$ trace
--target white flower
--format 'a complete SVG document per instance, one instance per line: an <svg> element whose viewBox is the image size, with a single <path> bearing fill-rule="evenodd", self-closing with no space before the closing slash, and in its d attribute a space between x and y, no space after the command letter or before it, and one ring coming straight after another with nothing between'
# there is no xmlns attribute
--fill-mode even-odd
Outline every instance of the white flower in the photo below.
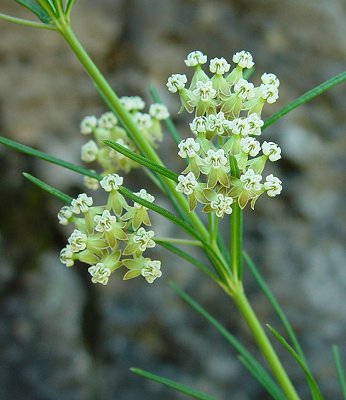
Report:
<svg viewBox="0 0 346 400"><path fill-rule="evenodd" d="M80 126L80 130L81 134L86 135L91 134L96 127L97 125L97 118L94 116L87 116L81 121Z"/></svg>
<svg viewBox="0 0 346 400"><path fill-rule="evenodd" d="M149 128L152 126L152 122L151 117L150 115L146 113L136 112L133 116L133 118L139 127L144 130Z"/></svg>
<svg viewBox="0 0 346 400"><path fill-rule="evenodd" d="M71 205L72 212L76 214L79 214L80 212L85 213L88 211L89 207L91 207L93 203L93 200L90 196L89 198L86 193L83 193L78 195L77 199L72 200Z"/></svg>
<svg viewBox="0 0 346 400"><path fill-rule="evenodd" d="M272 104L279 98L278 89L276 86L271 85L261 84L260 87L260 97L267 101L267 103Z"/></svg>
<svg viewBox="0 0 346 400"><path fill-rule="evenodd" d="M155 279L162 276L162 272L160 270L161 266L161 262L157 260L154 260L146 259L144 263L144 267L141 270L141 275L145 278L148 283L153 283Z"/></svg>
<svg viewBox="0 0 346 400"><path fill-rule="evenodd" d="M102 263L97 263L97 264L88 268L89 273L92 277L91 281L96 284L97 283L102 283L100 284L105 285L108 283L109 277L111 274L111 270L108 268Z"/></svg>
<svg viewBox="0 0 346 400"><path fill-rule="evenodd" d="M234 91L240 99L245 100L247 100L255 96L254 88L253 84L244 79L240 79L234 86Z"/></svg>
<svg viewBox="0 0 346 400"><path fill-rule="evenodd" d="M252 68L254 64L252 56L250 53L243 50L234 54L232 59L234 63L238 64L239 67L244 68Z"/></svg>
<svg viewBox="0 0 346 400"><path fill-rule="evenodd" d="M68 239L68 242L72 251L76 253L81 251L85 249L87 245L87 236L81 232L77 229L75 229L72 233Z"/></svg>
<svg viewBox="0 0 346 400"><path fill-rule="evenodd" d="M57 216L58 216L59 223L62 225L68 225L70 221L69 221L73 214L70 206L63 206L60 211L59 211Z"/></svg>
<svg viewBox="0 0 346 400"><path fill-rule="evenodd" d="M148 193L145 189L141 189L139 192L135 193L134 194L143 199L151 203L155 200L155 197ZM134 204L135 209L136 208L140 208L144 207L146 210L146 207L145 207L140 204L136 202Z"/></svg>
<svg viewBox="0 0 346 400"><path fill-rule="evenodd" d="M240 142L241 149L243 152L248 154L253 157L257 156L261 148L260 144L258 141L251 137L247 136L247 137L242 138Z"/></svg>
<svg viewBox="0 0 346 400"><path fill-rule="evenodd" d="M100 182L101 187L107 192L111 192L113 190L118 190L119 188L123 183L123 177L121 177L117 174L109 174L105 176Z"/></svg>
<svg viewBox="0 0 346 400"><path fill-rule="evenodd" d="M229 124L233 134L239 135L246 136L250 134L250 125L248 120L243 118L237 118L232 121L230 121L230 124Z"/></svg>
<svg viewBox="0 0 346 400"><path fill-rule="evenodd" d="M185 61L186 66L191 67L192 67L203 64L207 62L207 56L205 55L200 51L194 51L190 53L189 53Z"/></svg>
<svg viewBox="0 0 346 400"><path fill-rule="evenodd" d="M216 151L212 149L208 149L207 153L207 157L203 161L212 168L218 169L219 168L225 167L228 161L227 157L225 157L225 153L223 149L219 149Z"/></svg>
<svg viewBox="0 0 346 400"><path fill-rule="evenodd" d="M270 142L266 142L265 140L262 145L262 150L264 155L268 156L269 160L274 162L275 161L279 160L281 157L281 149L276 143Z"/></svg>
<svg viewBox="0 0 346 400"><path fill-rule="evenodd" d="M98 119L98 123L99 127L107 129L111 129L115 126L117 125L118 121L116 117L113 112L107 112L103 114L102 114L100 118Z"/></svg>
<svg viewBox="0 0 346 400"><path fill-rule="evenodd" d="M95 161L99 151L99 149L95 141L91 140L90 140L82 146L81 151L81 157L82 161L87 162L91 162Z"/></svg>
<svg viewBox="0 0 346 400"><path fill-rule="evenodd" d="M249 134L259 136L261 133L261 127L262 127L264 123L263 120L259 117L257 113L251 113L246 119L249 124L250 128Z"/></svg>
<svg viewBox="0 0 346 400"><path fill-rule="evenodd" d="M223 111L218 113L209 115L208 120L208 125L210 130L215 132L219 135L223 135L226 125L229 122L225 119Z"/></svg>
<svg viewBox="0 0 346 400"><path fill-rule="evenodd" d="M95 215L94 218L95 224L96 222L95 230L99 232L108 232L112 230L112 224L116 222L116 217L111 215L109 211L110 210L104 210L101 216L99 215Z"/></svg>
<svg viewBox="0 0 346 400"><path fill-rule="evenodd" d="M178 175L178 183L176 187L176 191L178 192L182 192L186 195L191 195L198 186L198 183L195 176L193 172L189 172L186 176L182 175Z"/></svg>
<svg viewBox="0 0 346 400"><path fill-rule="evenodd" d="M74 255L72 250L70 246L68 245L60 251L60 261L68 267L70 267L74 265Z"/></svg>
<svg viewBox="0 0 346 400"><path fill-rule="evenodd" d="M124 96L120 98L120 101L121 103L127 111L131 112L132 111L136 111L144 109L145 105L145 103L141 97L137 96Z"/></svg>
<svg viewBox="0 0 346 400"><path fill-rule="evenodd" d="M139 244L138 246L139 250L143 252L148 248L152 248L156 245L153 239L153 238L155 234L153 230L146 231L143 227L142 227L137 230L137 231L134 236L133 239L134 242Z"/></svg>
<svg viewBox="0 0 346 400"><path fill-rule="evenodd" d="M179 149L178 155L182 158L190 157L191 158L196 156L198 151L200 150L200 144L197 142L192 138L188 138L184 140L182 140L178 145Z"/></svg>
<svg viewBox="0 0 346 400"><path fill-rule="evenodd" d="M172 76L168 78L168 81L166 85L169 91L173 93L175 93L178 91L183 89L184 88L187 81L187 79L186 75L178 74L173 74Z"/></svg>
<svg viewBox="0 0 346 400"><path fill-rule="evenodd" d="M264 182L264 189L267 191L267 195L270 197L275 197L275 196L280 194L282 190L281 181L279 178L275 177L271 174L270 175L266 177L266 182Z"/></svg>
<svg viewBox="0 0 346 400"><path fill-rule="evenodd" d="M150 105L149 112L152 117L158 120L163 120L168 118L169 117L169 113L167 108L165 105L157 103Z"/></svg>
<svg viewBox="0 0 346 400"><path fill-rule="evenodd" d="M223 75L224 73L228 72L230 68L230 64L222 57L223 58L214 58L211 60L210 61L210 66L209 68L212 73L217 74Z"/></svg>
<svg viewBox="0 0 346 400"><path fill-rule="evenodd" d="M206 133L208 129L208 122L207 118L203 116L198 116L200 117L195 117L193 121L189 124L192 132L197 135L199 133Z"/></svg>
<svg viewBox="0 0 346 400"><path fill-rule="evenodd" d="M251 169L248 169L244 174L240 176L240 180L245 183L244 184L244 188L247 190L252 190L257 191L261 189L261 185L260 182L262 178L262 176L258 174L254 174L256 173Z"/></svg>
<svg viewBox="0 0 346 400"><path fill-rule="evenodd" d="M215 98L217 92L216 91L213 87L211 81L204 82L200 81L199 80L196 84L196 89L193 90L193 94L202 102L206 102L214 98Z"/></svg>
<svg viewBox="0 0 346 400"><path fill-rule="evenodd" d="M275 87L278 88L280 84L280 82L278 78L277 78L275 74L271 73L264 73L261 77L261 79L262 83L266 85L270 85Z"/></svg>
<svg viewBox="0 0 346 400"><path fill-rule="evenodd" d="M224 196L223 194L219 193L217 196L216 200L212 201L211 201L210 205L213 210L215 211L217 216L221 218L223 218L225 213L226 214L231 214L232 212L232 208L231 206L233 202L233 198L228 196Z"/></svg>
<svg viewBox="0 0 346 400"><path fill-rule="evenodd" d="M83 179L84 184L87 188L95 191L98 190L99 186L99 181L96 179L88 176L84 176Z"/></svg>

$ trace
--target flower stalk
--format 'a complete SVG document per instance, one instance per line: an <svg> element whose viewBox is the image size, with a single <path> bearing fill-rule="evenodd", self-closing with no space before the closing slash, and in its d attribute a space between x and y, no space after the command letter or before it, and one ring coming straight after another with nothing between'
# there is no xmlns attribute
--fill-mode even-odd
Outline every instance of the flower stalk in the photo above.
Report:
<svg viewBox="0 0 346 400"><path fill-rule="evenodd" d="M243 289L243 285L240 282L233 291L232 297L239 311L246 322L259 348L267 362L272 372L280 386L289 400L299 400L299 397L279 359L258 319L245 294Z"/></svg>

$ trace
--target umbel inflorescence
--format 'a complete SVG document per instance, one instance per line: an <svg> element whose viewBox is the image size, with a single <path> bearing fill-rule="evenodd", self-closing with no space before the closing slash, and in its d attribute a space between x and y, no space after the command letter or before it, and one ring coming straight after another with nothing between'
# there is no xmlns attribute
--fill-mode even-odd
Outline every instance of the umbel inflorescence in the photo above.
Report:
<svg viewBox="0 0 346 400"><path fill-rule="evenodd" d="M236 67L230 72L230 64L223 58L215 58L210 61L209 69L213 76L209 77L202 69L208 58L198 50L188 54L185 64L195 70L189 86L185 75L174 74L167 80L168 91L179 94L182 104L181 110L185 109L190 113L195 112L195 117L189 126L194 136L180 141L178 155L188 163L178 179L175 191L184 193L188 199L190 211L194 211L199 201L203 206L202 211L215 214L219 219L232 212L232 205L237 203L243 209L250 200L253 208L258 197L265 192L272 198L281 193L281 181L270 173L262 183L262 173L267 161L276 161L281 158L281 149L276 143L264 141L261 145L257 139L261 134L262 121L261 114L264 103L274 103L278 97L279 79L273 74L263 74L261 78L262 84L258 87L244 79L243 71L254 66L251 54L242 50L232 57ZM162 275L160 262L143 256L146 250L155 246L154 231L143 228L151 225L147 208L137 202L130 206L119 191L124 179L114 172L121 170L127 172L139 165L104 144L105 139L112 140L134 152L138 152L135 144L119 124L116 116L110 111L98 118L89 115L83 119L80 126L82 135L94 135L92 139L82 146L81 157L84 162L96 162L101 166L103 178L100 184L109 197L104 206L93 206L93 198L82 192L69 206L62 207L58 215L59 222L64 225L73 224L75 228L69 238L67 246L61 250L60 259L69 268L77 260L86 263L93 283L107 284L111 273L123 266L129 269L124 276L125 280L141 276L151 283ZM151 104L148 114L142 112L146 104L139 96L121 98L121 102L142 131L150 144L155 148L162 138L160 122L169 116L167 108L160 104ZM141 189L136 195L149 202L155 201L153 196ZM99 183L95 178L86 178L87 188L98 189Z"/></svg>
<svg viewBox="0 0 346 400"><path fill-rule="evenodd" d="M273 73L264 73L261 77L261 85L256 87L244 78L244 70L253 68L254 63L252 57L248 52L242 51L233 55L233 61L237 66L230 72L231 65L223 58L210 59L209 70L213 75L209 77L201 68L207 61L207 57L201 51L194 51L188 55L185 64L195 70L189 86L186 75L174 74L168 79L167 86L170 92L179 94L182 105L181 112L184 108L190 113L195 113L195 117L189 126L194 136L181 141L179 145L179 156L187 160L187 166L178 179L176 190L187 195L191 211L195 209L197 202L203 204L203 212L215 212L219 218L232 212L232 202L237 201L242 210L250 200L252 209L258 197L265 192L272 198L282 191L281 181L270 173L263 182L262 174L267 160L274 162L281 158L281 149L276 143L264 141L261 145L257 139L261 134L263 123L261 116L262 109L265 103L274 103L278 97L279 80Z"/></svg>
<svg viewBox="0 0 346 400"><path fill-rule="evenodd" d="M151 224L146 207L135 202L133 206L129 205L118 189L123 183L123 178L116 174L109 174L101 180L100 185L108 195L107 204L102 206L93 206L93 198L84 193L80 194L77 198L72 201L70 206L64 206L58 214L59 222L63 225L73 224L75 228L68 239L68 243L60 253L60 261L68 267L74 266L75 259L90 265L88 271L92 277L92 282L106 285L111 274L120 267L125 266L128 270L124 277L125 281L142 275L149 284L162 275L160 262L143 256L144 252L149 248L155 247L154 230L147 230L141 225L150 226ZM155 198L142 188L136 195L149 202L153 202Z"/></svg>

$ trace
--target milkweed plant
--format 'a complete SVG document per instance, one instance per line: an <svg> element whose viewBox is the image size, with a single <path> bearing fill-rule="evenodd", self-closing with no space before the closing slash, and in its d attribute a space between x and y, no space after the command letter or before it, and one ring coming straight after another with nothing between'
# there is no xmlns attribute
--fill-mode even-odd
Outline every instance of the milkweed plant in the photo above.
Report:
<svg viewBox="0 0 346 400"><path fill-rule="evenodd" d="M167 108L161 101L155 88L150 89L153 101L148 107L139 96L118 97L87 53L72 30L70 20L74 0L16 0L19 4L28 9L37 17L37 21L0 14L0 19L25 26L56 31L66 42L92 80L107 108L106 112L100 116L88 115L80 122L80 132L85 138L80 155L85 166L74 165L4 137L0 137L0 144L69 169L84 176L85 191L73 198L31 175L24 173L26 178L64 203L58 213L58 223L71 227L70 235L60 253L60 260L67 267L86 266L92 283L106 286L110 279L142 279L143 283L154 284L156 279L165 279L165 261L151 259L150 250L158 245L187 261L204 273L227 294L237 307L267 365L258 362L245 346L184 291L173 284L173 288L180 297L220 332L234 349L243 365L273 399L300 399L299 395L269 339L269 334L293 357L306 379L312 399L324 399L292 327L257 267L243 248L242 228L242 212L247 207L255 211L257 200L263 195L263 202L273 201L282 191L283 182L271 172L271 163L281 160L281 149L276 143L265 140L264 129L292 110L346 79L346 71L321 84L285 106L265 121L261 110L279 100L279 78L273 73L262 72L258 86L250 81L254 68L253 56L242 49L227 59L223 57L210 59L198 49L189 53L184 62L190 73L173 73L167 80L166 89L181 102L180 112L191 114L187 138L182 140L173 123ZM247 298L242 279L243 264L248 267L263 294L269 301L282 324L283 336L271 326L263 327ZM126 188L126 175L136 168L144 169L157 188L171 202L171 212L159 205L153 194L141 186L135 193ZM194 398L210 400L214 397L166 378L134 367L132 372ZM177 166L184 164L184 170L175 172L165 165L159 155L159 146L164 134L170 135L176 143ZM169 238L158 236L150 218L151 213L156 213L182 230L183 236ZM346 383L338 348L333 346L333 355L342 393L346 400ZM199 246L203 261L194 257L185 249L189 246ZM95 203L92 192L97 190L103 192L104 201L100 204ZM229 243L224 237L225 226L229 226Z"/></svg>

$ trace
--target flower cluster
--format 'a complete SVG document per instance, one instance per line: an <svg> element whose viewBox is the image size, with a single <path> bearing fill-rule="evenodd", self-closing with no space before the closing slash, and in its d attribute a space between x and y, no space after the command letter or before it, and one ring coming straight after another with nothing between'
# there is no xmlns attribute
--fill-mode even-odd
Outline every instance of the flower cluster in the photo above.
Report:
<svg viewBox="0 0 346 400"><path fill-rule="evenodd" d="M124 276L125 281L142 275L148 283L152 283L157 278L162 275L160 262L143 256L144 252L148 249L155 247L154 232L143 227L152 225L148 215L148 208L136 202L131 206L126 201L119 190L123 182L123 178L116 174L109 174L100 181L100 185L108 195L107 205L101 206L93 206L93 198L84 193L80 194L77 198L72 201L70 206L64 206L58 213L59 222L63 225L73 224L75 228L68 239L68 244L60 251L60 261L68 267L74 266L75 259L90 265L88 269L93 283L107 284L111 274L120 267L125 266L128 270ZM142 188L136 195L149 202L153 202L155 198Z"/></svg>
<svg viewBox="0 0 346 400"><path fill-rule="evenodd" d="M102 176L122 170L125 174L133 168L138 167L138 164L120 153L115 151L104 144L104 140L111 140L134 152L138 152L135 144L120 125L116 116L111 112L106 112L98 118L95 116L87 116L81 121L80 128L80 132L84 135L92 135L92 138L81 147L81 160L87 163L97 163L102 169ZM151 144L155 147L162 139L161 121L169 117L167 107L158 103L151 104L149 108L149 113L144 113L145 103L139 96L127 97L119 98L125 109L130 113L133 119ZM98 181L92 178L85 178L85 183L88 188L95 190L98 188Z"/></svg>
<svg viewBox="0 0 346 400"><path fill-rule="evenodd" d="M207 57L198 50L188 54L185 64L194 68L194 73L190 84L187 88L187 76L175 73L168 79L167 86L170 92L179 94L183 108L190 113L195 112L195 117L189 127L194 135L180 142L178 155L186 160L188 165L179 177L176 190L187 195L191 211L195 208L198 202L204 205L203 212L215 212L219 218L232 212L232 203L237 201L242 210L250 200L252 209L260 195L265 192L272 198L282 191L281 181L271 174L262 182L262 174L267 160L274 162L281 158L281 149L276 143L264 141L261 145L258 140L263 124L261 117L262 108L265 103L274 103L278 97L279 80L273 73L264 73L261 77L261 83L258 88L245 79L243 74L244 70L252 68L254 64L251 54L242 50L233 56L233 62L237 65L230 71L231 66L223 57L210 60L209 69L213 76L209 77L201 66L207 62Z"/></svg>

